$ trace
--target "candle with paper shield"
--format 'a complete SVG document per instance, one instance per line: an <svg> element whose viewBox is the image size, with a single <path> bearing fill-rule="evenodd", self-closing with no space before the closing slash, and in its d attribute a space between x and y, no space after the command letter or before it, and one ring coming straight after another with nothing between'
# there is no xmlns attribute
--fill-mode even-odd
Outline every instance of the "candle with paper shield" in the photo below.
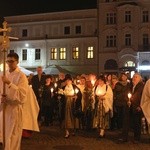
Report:
<svg viewBox="0 0 150 150"><path fill-rule="evenodd" d="M102 91L100 90L98 90L97 94L98 96L102 96Z"/></svg>

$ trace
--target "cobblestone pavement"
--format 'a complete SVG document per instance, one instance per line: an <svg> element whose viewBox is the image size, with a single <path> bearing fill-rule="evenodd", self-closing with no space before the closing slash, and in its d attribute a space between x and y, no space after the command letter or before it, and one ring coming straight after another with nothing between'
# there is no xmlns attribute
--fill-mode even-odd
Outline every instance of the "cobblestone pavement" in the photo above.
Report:
<svg viewBox="0 0 150 150"><path fill-rule="evenodd" d="M133 138L133 134L131 132L129 142L125 143L118 143L118 136L120 132L118 131L107 131L106 134L105 138L101 139L98 138L98 133L95 129L95 131L78 131L75 136L72 135L67 139L64 138L64 131L63 129L59 129L59 127L49 126L51 127L43 127L41 128L41 132L37 133L35 132L30 139L23 139L22 142L21 146L21 150L150 150L150 145L149 136L147 135L142 135L142 139L140 143L136 144L132 143Z"/></svg>

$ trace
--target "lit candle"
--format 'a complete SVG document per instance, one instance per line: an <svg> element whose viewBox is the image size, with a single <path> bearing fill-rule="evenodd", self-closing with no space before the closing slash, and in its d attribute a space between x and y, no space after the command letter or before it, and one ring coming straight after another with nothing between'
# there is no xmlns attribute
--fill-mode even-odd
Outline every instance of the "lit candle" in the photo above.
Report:
<svg viewBox="0 0 150 150"><path fill-rule="evenodd" d="M54 87L56 88L57 87L57 83L54 83Z"/></svg>
<svg viewBox="0 0 150 150"><path fill-rule="evenodd" d="M51 93L53 93L54 89L52 87L51 89Z"/></svg>
<svg viewBox="0 0 150 150"><path fill-rule="evenodd" d="M128 97L129 99L133 96L132 95L131 93L128 93Z"/></svg>
<svg viewBox="0 0 150 150"><path fill-rule="evenodd" d="M77 94L79 91L80 90L76 88L75 90L75 94Z"/></svg>
<svg viewBox="0 0 150 150"><path fill-rule="evenodd" d="M76 80L76 83L79 84L80 82L80 80Z"/></svg>
<svg viewBox="0 0 150 150"><path fill-rule="evenodd" d="M95 82L96 81L92 80L91 81L92 86L94 86Z"/></svg>
<svg viewBox="0 0 150 150"><path fill-rule="evenodd" d="M128 93L128 97L129 99L128 104L129 108L131 104L130 98L131 100L132 94L130 93Z"/></svg>

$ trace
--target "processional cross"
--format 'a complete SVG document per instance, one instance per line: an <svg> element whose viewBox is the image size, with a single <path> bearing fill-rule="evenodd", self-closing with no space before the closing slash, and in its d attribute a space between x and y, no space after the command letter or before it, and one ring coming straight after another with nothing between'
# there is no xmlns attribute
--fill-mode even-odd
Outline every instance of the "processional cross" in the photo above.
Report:
<svg viewBox="0 0 150 150"><path fill-rule="evenodd" d="M5 76L6 72L6 62L5 64L6 60L6 54L9 47L10 41L9 39L18 39L14 37L10 37L6 35L8 34L6 33L11 32L11 28L9 27L7 27L7 23L5 20L3 23L3 28L0 28L0 32L4 33L2 34L4 35L0 36L0 45L2 46L1 50L3 54L3 76ZM3 150L5 147L5 114L6 104L4 103L2 103L3 107L3 121L2 119L3 125ZM3 87L3 96L7 97L6 96L6 85L4 82Z"/></svg>

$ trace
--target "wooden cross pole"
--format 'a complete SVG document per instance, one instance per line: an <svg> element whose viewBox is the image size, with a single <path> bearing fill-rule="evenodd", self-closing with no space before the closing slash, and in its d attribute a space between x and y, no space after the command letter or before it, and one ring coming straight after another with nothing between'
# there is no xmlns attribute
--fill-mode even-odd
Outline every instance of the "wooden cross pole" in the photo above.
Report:
<svg viewBox="0 0 150 150"><path fill-rule="evenodd" d="M7 23L5 20L3 23L3 28L0 28L0 32L4 33L3 34L2 39L2 45L3 59L3 76L5 76L6 72L6 62L5 64L6 60L6 53L9 46L10 41L9 40L9 36L8 38L7 33L11 31L11 28L7 28ZM7 104L3 103L3 149L5 149L5 113L6 105ZM3 96L7 97L6 96L6 85L4 82L3 87Z"/></svg>

